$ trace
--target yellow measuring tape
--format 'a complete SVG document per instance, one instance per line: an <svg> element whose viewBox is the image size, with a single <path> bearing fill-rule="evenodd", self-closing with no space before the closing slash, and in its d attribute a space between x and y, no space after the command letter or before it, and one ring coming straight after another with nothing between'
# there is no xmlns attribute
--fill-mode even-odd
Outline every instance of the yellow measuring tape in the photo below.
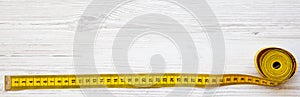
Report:
<svg viewBox="0 0 300 97"><path fill-rule="evenodd" d="M276 86L285 82L290 79L295 75L297 68L297 64L295 59L292 54L285 50L280 48L271 47L260 50L256 55L255 60L256 67L258 71L263 77L257 77L249 75L239 74L226 74L222 75L212 74L194 74L172 73L150 74L100 74L78 75L21 75L5 76L5 90L8 91L20 90L31 89L59 89L82 88L149 88L172 87L204 87L207 85L219 85L246 84L252 84L266 86Z"/></svg>

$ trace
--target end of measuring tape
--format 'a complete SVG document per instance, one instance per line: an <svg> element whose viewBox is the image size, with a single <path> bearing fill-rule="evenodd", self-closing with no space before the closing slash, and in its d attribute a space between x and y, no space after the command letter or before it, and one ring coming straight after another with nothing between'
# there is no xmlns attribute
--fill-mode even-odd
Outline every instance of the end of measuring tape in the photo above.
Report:
<svg viewBox="0 0 300 97"><path fill-rule="evenodd" d="M280 83L284 83L288 80L292 78L295 74L297 70L297 64L296 60L292 54L286 50L282 49L283 48L270 47L268 48L264 48L257 52L255 59L255 62L256 68L260 74L262 76L268 79L279 82Z"/></svg>
<svg viewBox="0 0 300 97"><path fill-rule="evenodd" d="M7 91L11 90L11 77L9 76L5 76L5 91Z"/></svg>

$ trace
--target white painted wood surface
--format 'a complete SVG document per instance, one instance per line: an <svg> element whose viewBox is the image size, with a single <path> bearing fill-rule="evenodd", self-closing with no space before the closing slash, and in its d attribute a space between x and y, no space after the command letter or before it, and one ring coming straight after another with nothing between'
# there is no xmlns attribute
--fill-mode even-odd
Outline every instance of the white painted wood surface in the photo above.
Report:
<svg viewBox="0 0 300 97"><path fill-rule="evenodd" d="M76 97L84 97L80 90L51 90L19 91L4 91L3 86L3 79L4 75L26 74L70 74L75 73L72 56L73 52L73 40L78 20L91 0L77 0L0 0L0 73L1 97L61 97L65 96ZM215 14L220 24L225 37L226 49L226 58L225 73L235 73L250 74L259 76L253 64L253 59L255 52L261 48L268 46L275 46L282 47L292 52L299 61L300 54L300 4L300 0L209 0L208 2ZM300 96L300 86L299 79L299 73L295 78L289 81L285 84L278 87L273 88L249 85L244 85L219 87L215 95L217 97L264 97L269 96L292 97ZM146 90L140 89L109 89L116 96L124 97L143 96L152 97L163 96L173 90L169 88L151 89ZM195 88L191 95L193 97L201 96L204 90L200 88ZM97 69L106 69L101 73L110 72L114 72L113 66L98 66ZM182 91L177 95L179 97L186 91ZM177 71L178 65L171 67ZM142 66L141 70L148 70ZM131 68L141 68L140 66Z"/></svg>

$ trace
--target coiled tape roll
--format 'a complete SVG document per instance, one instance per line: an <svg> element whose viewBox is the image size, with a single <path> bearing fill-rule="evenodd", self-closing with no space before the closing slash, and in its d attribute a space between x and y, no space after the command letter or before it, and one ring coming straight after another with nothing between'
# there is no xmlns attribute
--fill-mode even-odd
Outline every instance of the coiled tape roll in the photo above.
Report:
<svg viewBox="0 0 300 97"><path fill-rule="evenodd" d="M215 74L195 74L173 73L149 74L98 74L76 75L15 75L5 76L5 90L8 91L20 90L33 89L58 89L81 88L149 88L172 87L204 87L207 85L221 85L219 86L238 84L251 84L267 86L276 86L285 82L290 79L295 75L297 68L297 63L293 55L287 51L283 49L274 47L269 47L261 50L256 54L255 59L256 68L263 77L258 77L249 75L241 74L225 74L221 75Z"/></svg>
<svg viewBox="0 0 300 97"><path fill-rule="evenodd" d="M255 59L255 61L256 67L261 76L262 76L268 79L282 83L283 83L292 78L295 74L297 70L297 63L295 59L292 54L287 51L283 49L274 47L269 47L271 48L266 48L259 51L256 56Z"/></svg>

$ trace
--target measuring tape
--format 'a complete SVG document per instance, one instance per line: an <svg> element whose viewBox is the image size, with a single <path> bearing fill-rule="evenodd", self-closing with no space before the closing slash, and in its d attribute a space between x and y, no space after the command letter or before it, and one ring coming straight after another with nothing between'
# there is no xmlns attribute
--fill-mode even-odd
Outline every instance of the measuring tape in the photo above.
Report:
<svg viewBox="0 0 300 97"><path fill-rule="evenodd" d="M266 86L276 86L285 82L290 79L295 75L297 68L297 63L295 59L292 54L285 50L280 48L271 47L269 48L265 48L259 51L256 55L255 60L255 64L258 71L263 77L257 77L249 75L241 74L202 74L189 74L177 73L137 74L98 74L76 75L21 75L5 76L5 90L8 91L20 90L33 89L59 89L82 88L150 88L173 87L204 87L208 85L221 85L219 86L238 84L252 84Z"/></svg>

